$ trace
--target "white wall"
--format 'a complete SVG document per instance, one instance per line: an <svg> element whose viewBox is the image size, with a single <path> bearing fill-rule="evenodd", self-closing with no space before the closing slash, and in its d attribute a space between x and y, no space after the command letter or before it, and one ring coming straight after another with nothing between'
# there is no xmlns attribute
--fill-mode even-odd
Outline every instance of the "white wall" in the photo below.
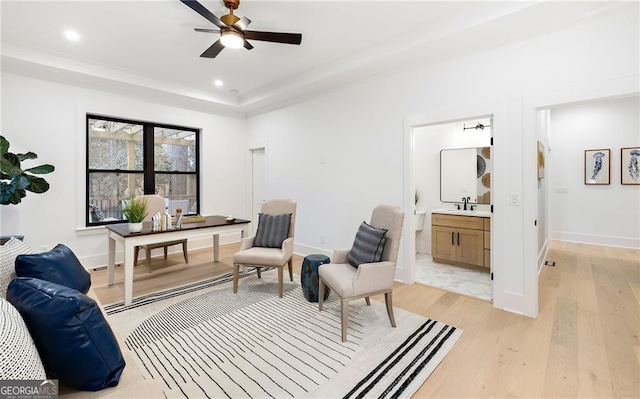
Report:
<svg viewBox="0 0 640 399"><path fill-rule="evenodd" d="M490 146L491 128L486 128L482 130L463 130L463 126L475 125L479 119L456 123L451 123L420 127L413 130L414 134L414 175L415 187L421 197L415 209L426 211L423 229L416 233L416 251L422 253L431 253L431 210L446 207L453 207L452 203L445 203L440 200L440 151L444 149L465 148ZM489 125L489 120L482 119L482 124Z"/></svg>
<svg viewBox="0 0 640 399"><path fill-rule="evenodd" d="M494 306L534 316L537 312L537 275L536 258L525 258L524 234L533 226L533 220L525 220L527 206L534 206L537 193L532 193L515 206L508 206L509 193L524 195L523 179L529 167L524 167L523 159L535 156L524 155L523 118L523 94L638 74L638 4L633 4L595 19L538 38L439 64L415 64L376 79L364 82L286 108L249 118L249 139L268 142L269 195L294 198L299 204L296 234L297 250L301 252L329 251L335 248L350 247L359 222L368 218L372 208L378 203L413 204L413 192L403 193L403 160L406 155L403 146L403 121L407 116L481 103L498 103L496 112L503 116L501 130L495 127L494 199L496 210L493 221ZM403 264L401 259L398 272L411 267L410 262ZM326 243L319 243L323 234Z"/></svg>
<svg viewBox="0 0 640 399"><path fill-rule="evenodd" d="M240 217L251 217L244 204L245 192L245 121L156 104L113 94L10 74L2 73L2 118L1 133L11 142L11 150L18 152L34 151L39 157L34 161L25 161L25 166L49 163L55 166L55 172L45 177L51 187L48 192L41 194L28 193L20 205L0 206L1 234L25 234L25 242L37 251L63 243L73 250L87 268L106 264L107 240L104 228L84 229L86 211L85 196L85 151L86 145L85 116L87 112L126 118L201 128L201 213L206 214L233 214ZM190 243L192 249L198 243ZM210 237L205 243L211 244Z"/></svg>
<svg viewBox="0 0 640 399"><path fill-rule="evenodd" d="M620 174L620 148L640 146L640 102L638 97L629 98L591 103L571 105L551 109L550 160L550 221L553 238L588 243L640 248L640 185L621 185ZM611 149L610 178L610 185L584 185L584 151L590 149Z"/></svg>

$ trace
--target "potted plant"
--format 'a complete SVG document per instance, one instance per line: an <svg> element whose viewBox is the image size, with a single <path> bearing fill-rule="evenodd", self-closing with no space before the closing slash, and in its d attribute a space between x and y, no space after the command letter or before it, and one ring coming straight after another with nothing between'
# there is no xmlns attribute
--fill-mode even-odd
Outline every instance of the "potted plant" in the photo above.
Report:
<svg viewBox="0 0 640 399"><path fill-rule="evenodd" d="M36 154L32 152L28 152L24 154L8 152L11 143L4 137L0 135L0 204L5 205L16 205L20 203L22 198L26 197L26 191L37 193L43 193L49 190L49 184L45 179L32 175L35 174L47 174L53 172L55 168L49 164L45 164L22 170L21 163L23 161L37 158Z"/></svg>
<svg viewBox="0 0 640 399"><path fill-rule="evenodd" d="M129 224L129 232L140 232L142 229L142 223L145 218L149 212L147 209L147 199L143 197L139 197L137 198L132 198L125 201L125 205L122 210L122 212Z"/></svg>

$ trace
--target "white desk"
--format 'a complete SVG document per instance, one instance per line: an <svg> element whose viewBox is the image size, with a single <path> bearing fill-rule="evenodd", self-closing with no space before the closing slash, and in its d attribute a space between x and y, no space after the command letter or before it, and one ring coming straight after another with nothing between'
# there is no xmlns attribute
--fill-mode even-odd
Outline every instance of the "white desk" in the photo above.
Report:
<svg viewBox="0 0 640 399"><path fill-rule="evenodd" d="M143 230L139 233L130 233L127 223L107 225L108 233L108 285L114 285L114 275L116 242L120 242L124 247L124 275L125 305L130 305L132 301L133 284L134 250L136 246L188 238L205 235L213 235L213 241L214 261L217 262L219 257L219 234L236 231L240 231L243 238L247 235L249 220L237 219L231 222L226 221L225 216L207 216L205 222L191 223L186 223L183 228L163 231L151 231L151 222L143 223Z"/></svg>

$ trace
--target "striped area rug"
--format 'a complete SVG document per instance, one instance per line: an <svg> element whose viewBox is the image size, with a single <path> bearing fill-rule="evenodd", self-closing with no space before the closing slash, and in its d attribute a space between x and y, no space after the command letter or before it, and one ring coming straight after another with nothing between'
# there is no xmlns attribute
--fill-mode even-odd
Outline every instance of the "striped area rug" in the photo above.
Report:
<svg viewBox="0 0 640 399"><path fill-rule="evenodd" d="M123 300L103 307L103 309L107 315L111 315L138 308L158 302L173 298L182 298L191 294L198 293L203 290L231 282L233 277L233 273L226 273L221 275L195 282L172 288L147 294L134 298L131 305L125 305ZM256 276L256 268L250 268L245 273L241 273L239 277L241 279L248 277ZM263 268L264 271L274 270L270 268Z"/></svg>
<svg viewBox="0 0 640 399"><path fill-rule="evenodd" d="M299 284L285 284L284 298L277 298L277 283L269 281L270 273L264 273L261 281L249 274L242 280L237 295L231 292L230 284L220 284L189 296L160 301L114 313L108 316L112 326L121 334L143 374L160 382L167 398L357 398L368 397L385 398L410 397L422 384L459 338L463 331L451 326L394 308L398 328L391 328L384 305L374 301L367 307L364 300L353 301L350 307L348 341L342 344L340 330L340 302L334 294L329 297L323 312L318 312L317 303L306 302Z"/></svg>

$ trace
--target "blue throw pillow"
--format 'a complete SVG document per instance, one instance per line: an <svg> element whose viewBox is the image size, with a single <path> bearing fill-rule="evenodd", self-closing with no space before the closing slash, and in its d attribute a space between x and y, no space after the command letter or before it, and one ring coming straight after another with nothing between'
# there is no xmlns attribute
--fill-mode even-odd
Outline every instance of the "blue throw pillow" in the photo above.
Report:
<svg viewBox="0 0 640 399"><path fill-rule="evenodd" d="M386 229L379 229L371 226L364 221L360 226L355 238L353 246L349 252L348 259L350 264L357 268L360 264L378 262L381 260L386 240L385 235L388 230Z"/></svg>
<svg viewBox="0 0 640 399"><path fill-rule="evenodd" d="M117 385L121 374L126 365L115 337L98 306L94 300L71 288L39 279L18 277L11 282L7 291L7 299L20 313L30 333L41 356L44 367L48 376L79 390L94 391Z"/></svg>
<svg viewBox="0 0 640 399"><path fill-rule="evenodd" d="M74 289L86 294L91 286L91 280L90 275L75 255L69 248L62 244L59 244L50 251L36 254L19 255L16 257L15 268L17 277L31 277L40 279L63 285Z"/></svg>
<svg viewBox="0 0 640 399"><path fill-rule="evenodd" d="M281 248L284 240L288 237L291 218L292 214L271 215L267 214L259 213L259 218L257 231L254 239L253 246L256 247Z"/></svg>

